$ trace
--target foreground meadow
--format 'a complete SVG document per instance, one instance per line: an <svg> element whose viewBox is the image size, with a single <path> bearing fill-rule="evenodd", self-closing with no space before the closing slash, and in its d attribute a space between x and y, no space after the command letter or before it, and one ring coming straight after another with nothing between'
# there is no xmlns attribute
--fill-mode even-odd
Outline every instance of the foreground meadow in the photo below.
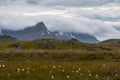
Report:
<svg viewBox="0 0 120 80"><path fill-rule="evenodd" d="M120 62L46 62L28 61L24 62L20 61L1 61L0 64L0 80L120 80Z"/></svg>

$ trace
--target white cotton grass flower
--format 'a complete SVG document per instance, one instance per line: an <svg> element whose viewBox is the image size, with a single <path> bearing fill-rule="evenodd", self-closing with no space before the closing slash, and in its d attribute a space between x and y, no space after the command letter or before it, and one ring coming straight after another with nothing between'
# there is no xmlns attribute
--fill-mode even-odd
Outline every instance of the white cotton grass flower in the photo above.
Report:
<svg viewBox="0 0 120 80"><path fill-rule="evenodd" d="M77 69L80 71L81 71L81 68Z"/></svg>
<svg viewBox="0 0 120 80"><path fill-rule="evenodd" d="M52 74L51 78L54 79L54 76Z"/></svg>
<svg viewBox="0 0 120 80"><path fill-rule="evenodd" d="M61 71L64 72L64 69Z"/></svg>
<svg viewBox="0 0 120 80"><path fill-rule="evenodd" d="M17 73L20 73L20 68L17 68Z"/></svg>
<svg viewBox="0 0 120 80"><path fill-rule="evenodd" d="M17 71L20 71L20 68L17 68Z"/></svg>
<svg viewBox="0 0 120 80"><path fill-rule="evenodd" d="M4 68L5 66L3 63L2 67Z"/></svg>
<svg viewBox="0 0 120 80"><path fill-rule="evenodd" d="M99 75L96 75L96 79L100 78L99 77Z"/></svg>
<svg viewBox="0 0 120 80"><path fill-rule="evenodd" d="M57 66L60 68L61 68L61 65Z"/></svg>
<svg viewBox="0 0 120 80"><path fill-rule="evenodd" d="M10 76L9 72L8 75L9 76Z"/></svg>
<svg viewBox="0 0 120 80"><path fill-rule="evenodd" d="M27 67L27 71L28 70L31 68Z"/></svg>
<svg viewBox="0 0 120 80"><path fill-rule="evenodd" d="M74 71L71 72L74 73Z"/></svg>
<svg viewBox="0 0 120 80"><path fill-rule="evenodd" d="M76 73L79 73L78 69L77 71L76 69Z"/></svg>
<svg viewBox="0 0 120 80"><path fill-rule="evenodd" d="M51 74L53 71L50 71Z"/></svg>
<svg viewBox="0 0 120 80"><path fill-rule="evenodd" d="M25 71L24 67L23 69L20 70Z"/></svg>
<svg viewBox="0 0 120 80"><path fill-rule="evenodd" d="M105 63L104 65L103 63L103 67L106 67Z"/></svg>
<svg viewBox="0 0 120 80"><path fill-rule="evenodd" d="M53 66L54 70L56 67L57 66Z"/></svg>
<svg viewBox="0 0 120 80"><path fill-rule="evenodd" d="M67 74L67 78L70 78L69 74L68 76Z"/></svg>
<svg viewBox="0 0 120 80"><path fill-rule="evenodd" d="M25 72L28 73L30 73L30 71Z"/></svg>
<svg viewBox="0 0 120 80"><path fill-rule="evenodd" d="M118 75L116 72L115 76L117 77Z"/></svg>
<svg viewBox="0 0 120 80"><path fill-rule="evenodd" d="M89 73L89 77L91 77L93 75Z"/></svg>
<svg viewBox="0 0 120 80"><path fill-rule="evenodd" d="M82 76L83 76L83 73L79 74Z"/></svg>
<svg viewBox="0 0 120 80"><path fill-rule="evenodd" d="M90 69L88 72L89 73L91 73Z"/></svg>

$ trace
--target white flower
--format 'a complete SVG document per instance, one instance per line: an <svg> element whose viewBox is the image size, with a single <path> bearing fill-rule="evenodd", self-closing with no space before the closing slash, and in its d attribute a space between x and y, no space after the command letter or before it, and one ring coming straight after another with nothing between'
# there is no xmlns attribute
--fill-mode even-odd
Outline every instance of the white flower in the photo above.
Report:
<svg viewBox="0 0 120 80"><path fill-rule="evenodd" d="M79 74L82 76L83 74L84 73Z"/></svg>
<svg viewBox="0 0 120 80"><path fill-rule="evenodd" d="M51 78L54 79L54 76L52 74Z"/></svg>
<svg viewBox="0 0 120 80"><path fill-rule="evenodd" d="M91 73L90 69L88 72L89 73Z"/></svg>
<svg viewBox="0 0 120 80"><path fill-rule="evenodd" d="M93 74L89 74L89 77L93 76L91 75Z"/></svg>
<svg viewBox="0 0 120 80"><path fill-rule="evenodd" d="M52 73L52 71L49 72Z"/></svg>
<svg viewBox="0 0 120 80"><path fill-rule="evenodd" d="M25 72L28 73L30 73L30 71Z"/></svg>
<svg viewBox="0 0 120 80"><path fill-rule="evenodd" d="M67 74L67 78L70 78L69 74L68 76Z"/></svg>
<svg viewBox="0 0 120 80"><path fill-rule="evenodd" d="M9 72L8 75L9 76L10 76Z"/></svg>
<svg viewBox="0 0 120 80"><path fill-rule="evenodd" d="M105 63L104 65L103 63L103 67L106 67Z"/></svg>
<svg viewBox="0 0 120 80"><path fill-rule="evenodd" d="M27 71L28 70L31 68L27 67Z"/></svg>
<svg viewBox="0 0 120 80"><path fill-rule="evenodd" d="M20 71L20 68L17 68L18 71Z"/></svg>
<svg viewBox="0 0 120 80"><path fill-rule="evenodd" d="M77 69L80 71L81 69L82 68Z"/></svg>
<svg viewBox="0 0 120 80"><path fill-rule="evenodd" d="M57 66L60 68L61 68L61 65Z"/></svg>
<svg viewBox="0 0 120 80"><path fill-rule="evenodd" d="M71 72L74 73L74 71Z"/></svg>
<svg viewBox="0 0 120 80"><path fill-rule="evenodd" d="M79 73L78 69L77 71L76 69L76 73Z"/></svg>
<svg viewBox="0 0 120 80"><path fill-rule="evenodd" d="M2 65L3 69L5 66L6 65Z"/></svg>
<svg viewBox="0 0 120 80"><path fill-rule="evenodd" d="M20 69L23 71L25 71L25 69Z"/></svg>
<svg viewBox="0 0 120 80"><path fill-rule="evenodd" d="M116 72L115 76L117 77L118 75Z"/></svg>
<svg viewBox="0 0 120 80"><path fill-rule="evenodd" d="M96 75L96 79L100 78L99 77L99 75Z"/></svg>
<svg viewBox="0 0 120 80"><path fill-rule="evenodd" d="M56 66L53 66L53 68L56 68Z"/></svg>

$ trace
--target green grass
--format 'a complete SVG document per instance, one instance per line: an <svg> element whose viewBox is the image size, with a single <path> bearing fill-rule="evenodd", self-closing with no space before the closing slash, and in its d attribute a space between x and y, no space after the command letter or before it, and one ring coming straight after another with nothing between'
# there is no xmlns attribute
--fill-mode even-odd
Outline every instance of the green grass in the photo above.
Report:
<svg viewBox="0 0 120 80"><path fill-rule="evenodd" d="M102 52L96 51L92 51L76 50L23 50L9 49L11 50L7 49L9 50L1 50L0 53L0 59L4 60L5 61L28 61L26 60L35 61L45 61L47 62L52 61L56 62L61 61L71 62L86 61L110 61L119 62L120 60L120 53L117 51L100 51Z"/></svg>
<svg viewBox="0 0 120 80"><path fill-rule="evenodd" d="M4 61L0 63L0 80L120 80L120 62L73 62L75 63L69 62L35 62L37 61L31 62L33 61L21 62L22 61L18 62L14 61L15 62L4 62ZM5 65L5 67L1 67L4 65Z"/></svg>
<svg viewBox="0 0 120 80"><path fill-rule="evenodd" d="M4 42L1 42L0 45L0 80L120 80L120 44L103 44L105 43L92 44L82 43L75 40L64 41L54 40L46 40L42 39L44 40L26 41Z"/></svg>

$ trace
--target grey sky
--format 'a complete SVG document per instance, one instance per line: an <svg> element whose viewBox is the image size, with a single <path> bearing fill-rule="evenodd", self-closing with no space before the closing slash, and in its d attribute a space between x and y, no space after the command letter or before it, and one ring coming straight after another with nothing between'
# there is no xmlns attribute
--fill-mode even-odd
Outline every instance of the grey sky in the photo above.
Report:
<svg viewBox="0 0 120 80"><path fill-rule="evenodd" d="M49 30L53 31L57 30L61 31L74 32L79 32L91 34L95 36L100 40L103 40L113 38L120 38L120 15L120 1L118 0L0 0L0 29L7 29L16 30L25 28L26 26L30 26L35 24L38 22L42 21L45 23Z"/></svg>

